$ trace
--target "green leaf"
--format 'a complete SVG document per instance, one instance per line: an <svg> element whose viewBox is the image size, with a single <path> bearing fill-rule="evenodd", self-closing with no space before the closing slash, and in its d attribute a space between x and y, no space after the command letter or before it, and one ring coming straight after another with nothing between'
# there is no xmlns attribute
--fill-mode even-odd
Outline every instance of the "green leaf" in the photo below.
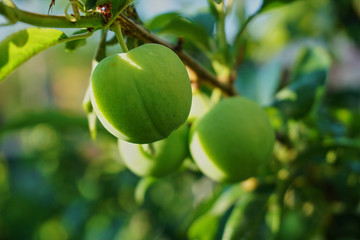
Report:
<svg viewBox="0 0 360 240"><path fill-rule="evenodd" d="M145 198L146 194L149 189L157 180L156 178L152 177L143 177L137 184L135 190L135 199L136 203L140 205L144 203Z"/></svg>
<svg viewBox="0 0 360 240"><path fill-rule="evenodd" d="M262 66L258 67L251 63L246 63L241 65L238 70L238 77L235 85L238 90L242 95L255 101L259 103L264 106L270 105L273 101L280 82L282 69L281 64L277 59L268 63Z"/></svg>
<svg viewBox="0 0 360 240"><path fill-rule="evenodd" d="M216 7L214 0L208 0L209 8L210 13L216 18L214 19L218 19L219 17L219 13Z"/></svg>
<svg viewBox="0 0 360 240"><path fill-rule="evenodd" d="M203 27L187 18L186 18L175 12L171 12L173 13L168 13L160 15L156 17L150 22L146 25L148 29L158 34L166 34L174 36L177 38L180 37L184 38L185 42L191 42L195 45L201 49L205 51L209 50L210 48L209 36L207 32Z"/></svg>
<svg viewBox="0 0 360 240"><path fill-rule="evenodd" d="M259 235L264 233L264 229L259 229L264 218L265 210L265 205L268 199L268 195L252 193L247 193L242 196L233 209L230 216L226 222L222 240L227 240L250 239L262 239Z"/></svg>
<svg viewBox="0 0 360 240"><path fill-rule="evenodd" d="M244 191L240 184L235 184L225 188L221 193L220 196L216 196L216 199L213 200L215 201L211 201L211 205L206 212L202 212L202 215L198 216L193 222L190 227L188 231L188 235L189 239L206 240L213 240L218 233L219 223L220 220L227 211L234 205L237 200L244 192Z"/></svg>
<svg viewBox="0 0 360 240"><path fill-rule="evenodd" d="M273 104L285 114L289 118L297 119L303 117L311 111L313 107L319 104L315 104L321 100L325 90L325 86L327 77L327 73L331 64L331 60L326 50L321 47L314 47L310 48L305 48L301 50L297 62L295 65L292 75L292 80L290 85L284 88L279 92L277 93L276 98Z"/></svg>
<svg viewBox="0 0 360 240"><path fill-rule="evenodd" d="M284 240L291 236L292 239L297 240L308 239L310 239L305 236L310 233L307 231L306 224L306 220L300 211L293 210L289 210L284 213L281 226L280 228L279 235L278 239Z"/></svg>
<svg viewBox="0 0 360 240"><path fill-rule="evenodd" d="M114 16L118 15L118 13L122 11L127 6L133 1L131 0L112 0L112 5L111 10L112 16Z"/></svg>
<svg viewBox="0 0 360 240"><path fill-rule="evenodd" d="M175 12L171 12L163 14L157 16L150 21L151 22L146 23L146 28L147 28L154 31L157 30L159 30L173 21L173 19L180 18L181 18L181 15L179 13Z"/></svg>
<svg viewBox="0 0 360 240"><path fill-rule="evenodd" d="M263 3L262 7L261 7L260 11L266 11L276 7L282 6L282 5L290 3L297 1L298 0L264 0Z"/></svg>
<svg viewBox="0 0 360 240"><path fill-rule="evenodd" d="M87 10L93 9L97 6L96 4L97 0L87 0L85 4L86 11Z"/></svg>
<svg viewBox="0 0 360 240"><path fill-rule="evenodd" d="M81 39L77 40L71 41L65 43L65 47L68 52L72 52L76 51L79 47L86 45L86 39ZM81 29L81 30L74 32L73 35L82 34L82 33L86 33L89 31L85 29Z"/></svg>
<svg viewBox="0 0 360 240"><path fill-rule="evenodd" d="M241 184L235 184L230 187L226 188L220 196L213 205L210 211L212 214L220 216L224 214L237 200L244 192L243 187L242 189Z"/></svg>
<svg viewBox="0 0 360 240"><path fill-rule="evenodd" d="M217 233L219 225L219 221L220 217L210 213L201 216L192 224L188 231L188 238L191 240L213 240L215 237Z"/></svg>
<svg viewBox="0 0 360 240"><path fill-rule="evenodd" d="M67 37L63 32L58 30L53 29L31 28L27 28L29 29L22 30L11 35L4 39L0 44L0 50L1 54L0 63L0 82L2 80L19 66L35 55L44 50L48 48L57 44L62 43L62 40L66 39Z"/></svg>
<svg viewBox="0 0 360 240"><path fill-rule="evenodd" d="M100 5L107 4L111 4L112 0L97 0L96 3L96 7Z"/></svg>

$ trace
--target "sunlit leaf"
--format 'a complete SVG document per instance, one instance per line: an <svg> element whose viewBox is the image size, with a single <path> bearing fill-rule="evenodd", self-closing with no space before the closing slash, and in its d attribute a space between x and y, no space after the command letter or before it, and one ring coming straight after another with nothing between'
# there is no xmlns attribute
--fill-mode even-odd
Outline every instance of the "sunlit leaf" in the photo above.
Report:
<svg viewBox="0 0 360 240"><path fill-rule="evenodd" d="M188 238L191 240L212 240L214 239L216 235L218 230L219 222L220 217L209 213L204 215L203 215L196 220L191 226L188 232Z"/></svg>
<svg viewBox="0 0 360 240"><path fill-rule="evenodd" d="M57 44L61 43L63 39L68 37L61 31L53 29L33 28L27 28L29 29L22 30L11 35L4 39L0 44L0 50L1 54L0 63L0 82L2 80L19 66L35 55L44 50L48 48Z"/></svg>

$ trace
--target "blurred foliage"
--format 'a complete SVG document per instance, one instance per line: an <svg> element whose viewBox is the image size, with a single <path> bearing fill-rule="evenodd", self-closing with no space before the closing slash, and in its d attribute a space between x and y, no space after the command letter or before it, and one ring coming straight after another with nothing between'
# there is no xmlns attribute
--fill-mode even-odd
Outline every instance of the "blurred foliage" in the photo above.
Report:
<svg viewBox="0 0 360 240"><path fill-rule="evenodd" d="M194 13L172 11L163 13L145 22L144 25L160 36L175 43L182 36L184 40L182 47L211 71L219 71L220 67L230 63L236 72L235 87L241 94L258 102L265 108L277 135L273 159L258 176L236 184L215 183L199 172L191 159L186 159L178 171L161 179L147 178L141 179L125 168L117 148L116 140L100 127L96 141L91 140L86 117L81 106L82 98L86 91L91 68L91 61L95 44L91 41L74 43L66 47L74 53L64 52L64 46L58 46L35 57L15 71L0 87L0 240L27 239L44 240L53 239L58 240L77 239L96 240L129 239L134 240L237 239L360 239L360 36L360 4L358 0L341 0L267 1L255 10L249 7L251 1L236 1L226 20L230 27L226 31L228 49L239 51L228 55L217 43L214 34L219 13L213 7L223 2L208 0L210 7L199 9ZM248 17L253 17L238 42L236 36ZM106 49L108 54L119 51L117 46ZM208 59L215 55L216 64ZM91 6L95 1L87 1Z"/></svg>

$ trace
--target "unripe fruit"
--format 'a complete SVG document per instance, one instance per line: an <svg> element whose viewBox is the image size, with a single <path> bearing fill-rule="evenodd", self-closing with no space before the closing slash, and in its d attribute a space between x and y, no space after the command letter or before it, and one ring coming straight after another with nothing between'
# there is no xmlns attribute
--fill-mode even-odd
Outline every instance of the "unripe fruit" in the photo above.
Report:
<svg viewBox="0 0 360 240"><path fill-rule="evenodd" d="M192 122L199 118L203 115L209 110L210 106L210 99L207 95L203 93L199 90L195 90L192 95L192 101L191 108L188 119L188 122Z"/></svg>
<svg viewBox="0 0 360 240"><path fill-rule="evenodd" d="M191 84L184 65L175 53L168 48L158 44L145 44L128 52L110 56L102 60L95 68L91 77L91 101L95 112L101 122L108 131L117 137L126 141L137 143L150 143L165 138L174 130L186 121L190 110L191 102Z"/></svg>
<svg viewBox="0 0 360 240"><path fill-rule="evenodd" d="M125 164L131 171L139 176L149 176L162 177L172 172L178 168L189 153L188 146L188 134L189 130L187 125L185 124L170 134L168 138L149 144L135 144L124 141L120 139L118 141L119 150Z"/></svg>
<svg viewBox="0 0 360 240"><path fill-rule="evenodd" d="M235 97L222 100L218 103L206 114L200 119L193 124L190 134L190 150L194 160L204 174L217 181L235 182L244 180L257 174L260 167L268 162L272 154L275 139L273 130L266 114L260 106L256 103L243 97Z"/></svg>

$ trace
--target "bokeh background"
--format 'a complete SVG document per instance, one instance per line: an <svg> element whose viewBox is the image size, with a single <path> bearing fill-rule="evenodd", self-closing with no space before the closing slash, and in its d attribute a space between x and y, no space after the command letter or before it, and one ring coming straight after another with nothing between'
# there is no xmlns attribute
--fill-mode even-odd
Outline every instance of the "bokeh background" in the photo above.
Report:
<svg viewBox="0 0 360 240"><path fill-rule="evenodd" d="M140 179L124 167L114 138L100 128L95 141L90 138L86 116L82 108L82 100L88 86L92 60L99 36L96 32L85 45L74 52L66 52L64 45L56 46L37 55L20 67L0 84L0 240L27 239L50 240L84 239L88 240L127 239L133 240L152 239L189 239L188 229L197 217L205 211L223 186L184 166L175 173L162 179ZM261 94L265 85L260 83L272 81L278 90L285 85L299 51L305 47L320 46L328 52L332 62L327 78L325 104L330 112L316 126L307 124L302 118L289 121L286 129L278 127L280 134L285 134L286 141L276 145L274 159L276 166L273 175L282 181L290 181L295 186L287 188L284 202L288 210L282 217L283 223L278 239L360 239L360 36L360 0L302 0L283 5L258 15L249 25L244 38L246 53L238 70L237 89L241 94L253 99L266 106L273 100L274 95ZM210 32L214 29L213 19L206 0L158 0L154 1L136 0L135 5L141 20L145 23L163 13L178 12L199 23ZM226 20L228 44L233 44L236 31L247 17L257 11L262 1L240 0ZM51 1L34 0L22 1L14 1L21 9L46 14ZM266 222L268 227L257 230L259 236L252 239L272 239L271 230L277 231L275 218ZM0 27L0 41L11 33L30 26L19 23L15 25ZM67 1L57 0L51 14L63 14ZM329 148L324 147L325 135L335 141ZM119 53L120 47L115 45L108 48L108 54ZM269 111L273 124L277 127L278 116ZM225 212L218 225L224 224L230 212ZM221 239L216 233L214 238L200 237L191 239ZM163 37L170 40L174 39L164 33ZM64 29L69 35L74 30ZM302 162L303 157L313 162ZM327 134L319 133L322 128Z"/></svg>

